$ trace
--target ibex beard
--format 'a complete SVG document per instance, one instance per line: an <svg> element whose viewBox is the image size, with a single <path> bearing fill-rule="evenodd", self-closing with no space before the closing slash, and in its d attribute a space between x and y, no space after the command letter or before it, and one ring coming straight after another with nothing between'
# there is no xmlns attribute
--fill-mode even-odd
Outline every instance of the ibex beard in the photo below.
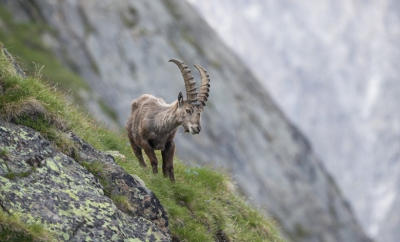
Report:
<svg viewBox="0 0 400 242"><path fill-rule="evenodd" d="M196 84L189 68L182 61L171 59L170 62L174 62L179 68L183 76L185 84L187 98L185 99L180 91L177 100L168 105L163 99L155 97L151 95L145 94L132 101L131 108L131 113L128 118L126 128L128 133L128 137L134 153L138 160L141 166L146 167L141 150L143 149L150 161L154 174L158 173L158 161L156 156L154 150L161 150L163 163L162 168L164 176L168 176L173 183L175 181L173 163L175 148L174 138L179 126L182 125L185 133L198 134L201 130L200 119L206 102L209 95L210 80L205 69L198 65L193 65L199 70L201 78L201 84L199 92L197 92Z"/></svg>

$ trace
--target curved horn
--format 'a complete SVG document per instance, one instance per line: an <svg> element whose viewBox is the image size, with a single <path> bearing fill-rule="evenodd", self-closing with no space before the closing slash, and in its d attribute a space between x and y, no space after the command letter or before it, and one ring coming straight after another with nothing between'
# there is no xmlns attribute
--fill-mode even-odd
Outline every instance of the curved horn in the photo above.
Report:
<svg viewBox="0 0 400 242"><path fill-rule="evenodd" d="M172 59L168 61L170 62L174 62L179 68L182 74L185 84L186 89L186 93L187 101L191 103L197 102L198 101L196 84L190 70L187 65L183 62L175 59Z"/></svg>
<svg viewBox="0 0 400 242"><path fill-rule="evenodd" d="M210 82L209 76L204 68L198 65L193 65L199 70L201 77L201 84L198 96L198 98L200 102L203 106L206 106L205 103L207 100L209 96L210 86L209 82Z"/></svg>

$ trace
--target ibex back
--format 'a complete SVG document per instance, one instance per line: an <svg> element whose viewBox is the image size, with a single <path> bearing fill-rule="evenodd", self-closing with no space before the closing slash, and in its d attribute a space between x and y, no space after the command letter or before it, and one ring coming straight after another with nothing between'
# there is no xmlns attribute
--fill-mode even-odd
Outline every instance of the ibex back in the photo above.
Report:
<svg viewBox="0 0 400 242"><path fill-rule="evenodd" d="M168 105L163 99L155 97L151 95L145 94L132 101L131 108L131 113L128 118L126 128L128 132L128 136L134 153L142 166L146 167L142 153L143 148L150 161L154 173L158 173L158 161L156 156L154 150L161 150L162 157L163 161L162 168L164 176L169 176L171 181L175 182L173 163L173 159L175 151L174 137L180 124L184 127L184 132L194 134L198 134L201 130L200 120L205 104L209 95L210 80L205 69L198 65L193 65L199 70L201 77L201 85L198 93L196 85L190 70L182 61L171 59L170 62L174 62L179 68L183 76L185 84L187 97L185 100L180 92L176 101Z"/></svg>

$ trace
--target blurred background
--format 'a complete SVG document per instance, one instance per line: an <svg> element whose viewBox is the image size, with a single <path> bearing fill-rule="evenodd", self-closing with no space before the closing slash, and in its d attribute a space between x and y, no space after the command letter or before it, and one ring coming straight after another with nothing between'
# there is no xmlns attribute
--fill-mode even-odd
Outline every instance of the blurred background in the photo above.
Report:
<svg viewBox="0 0 400 242"><path fill-rule="evenodd" d="M337 1L251 0L171 0L157 1L135 0L0 0L0 41L14 54L29 73L34 73L44 65L42 72L44 79L70 92L76 105L84 107L109 126L121 133L130 109L130 102L145 92L161 97L170 104L184 88L182 77L176 66L167 61L172 58L182 59L190 67L197 63L206 68L211 79L210 98L203 114L201 134L195 136L183 135L181 129L176 139L178 156L189 164L222 166L230 172L241 191L251 203L262 208L280 223L282 232L289 241L372 241L400 241L400 70L400 2L393 0L370 1L362 0ZM195 78L199 79L198 71L192 71Z"/></svg>
<svg viewBox="0 0 400 242"><path fill-rule="evenodd" d="M309 138L314 149L328 170L334 177L345 196L350 202L367 233L381 241L386 241L391 229L400 229L398 221L400 215L395 208L399 208L400 128L400 2L388 0L378 1L335 1L331 0L315 1L268 1L256 0L220 1L188 0L225 42L246 64L284 112ZM400 241L400 236L396 236L394 241Z"/></svg>

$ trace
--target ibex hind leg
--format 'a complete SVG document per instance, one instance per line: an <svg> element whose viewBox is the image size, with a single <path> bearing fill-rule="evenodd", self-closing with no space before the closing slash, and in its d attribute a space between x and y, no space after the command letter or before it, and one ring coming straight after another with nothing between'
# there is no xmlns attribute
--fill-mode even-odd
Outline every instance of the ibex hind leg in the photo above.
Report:
<svg viewBox="0 0 400 242"><path fill-rule="evenodd" d="M130 143L134 153L138 160L140 165L143 167L146 167L147 166L145 162L144 161L142 153L142 149L134 143L132 139L130 138L129 137Z"/></svg>
<svg viewBox="0 0 400 242"><path fill-rule="evenodd" d="M165 148L161 153L162 153L163 163L162 165L163 173L165 177L169 175L170 180L173 182L175 182L174 174L173 161L174 154L175 150L175 146L174 141L169 141L168 143L167 141Z"/></svg>

